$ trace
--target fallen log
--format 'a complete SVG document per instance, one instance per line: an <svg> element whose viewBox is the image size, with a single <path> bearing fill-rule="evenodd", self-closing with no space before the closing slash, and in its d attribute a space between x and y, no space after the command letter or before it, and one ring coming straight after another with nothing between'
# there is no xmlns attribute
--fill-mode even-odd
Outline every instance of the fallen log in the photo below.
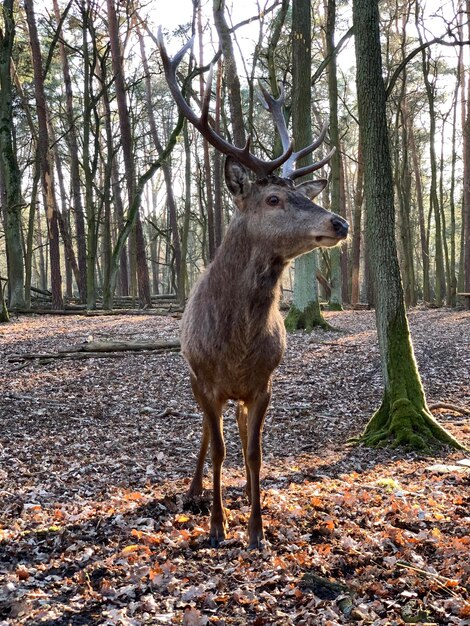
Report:
<svg viewBox="0 0 470 626"><path fill-rule="evenodd" d="M175 349L180 347L180 342L179 338L173 338L168 340L146 341L148 340L126 341L92 341L81 344L77 346L70 347L59 350L59 353L82 352L115 352L156 350Z"/></svg>
<svg viewBox="0 0 470 626"><path fill-rule="evenodd" d="M30 353L19 355L12 355L7 358L7 361L12 363L25 361L36 360L46 362L56 359L73 359L96 358L124 358L126 353L103 353L81 352L59 352L57 353Z"/></svg>
<svg viewBox="0 0 470 626"><path fill-rule="evenodd" d="M11 310L14 314L29 315L73 316L75 315L88 317L122 316L126 315L131 316L137 316L141 315L150 316L168 316L179 317L184 309L180 307L173 306L171 310L157 308L151 309L122 309L104 310L100 309L92 310L87 310L84 308L69 308L57 310L49 308L41 308L31 307L31 309L23 309L17 308Z"/></svg>
<svg viewBox="0 0 470 626"><path fill-rule="evenodd" d="M30 353L11 355L7 358L7 362L18 362L36 359L41 360L45 360L65 358L77 359L84 358L115 358L124 357L126 352L146 352L150 351L159 353L166 352L177 352L180 348L180 340L177 338L167 340L149 341L107 341L99 342L93 341L62 349L55 353Z"/></svg>

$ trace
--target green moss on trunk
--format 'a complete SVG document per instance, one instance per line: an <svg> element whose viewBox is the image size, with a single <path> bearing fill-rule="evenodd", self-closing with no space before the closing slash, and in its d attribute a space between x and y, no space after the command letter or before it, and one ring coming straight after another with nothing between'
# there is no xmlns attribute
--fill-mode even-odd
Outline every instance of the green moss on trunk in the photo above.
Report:
<svg viewBox="0 0 470 626"><path fill-rule="evenodd" d="M388 446L394 448L401 446L414 450L427 451L443 445L448 445L457 449L465 449L464 445L460 443L457 439L436 421L426 406L418 410L408 398L399 398L391 403L386 392L381 405L371 418L364 432L356 441L365 445L373 447Z"/></svg>
<svg viewBox="0 0 470 626"><path fill-rule="evenodd" d="M342 311L344 310L342 305L341 303L331 302L328 305L328 310L331 311Z"/></svg>
<svg viewBox="0 0 470 626"><path fill-rule="evenodd" d="M322 316L321 311L318 305L314 303L311 303L302 311L294 305L292 305L285 319L285 326L288 332L292 332L296 330L304 330L311 332L316 327L320 327L326 330L331 330L331 327Z"/></svg>
<svg viewBox="0 0 470 626"><path fill-rule="evenodd" d="M371 446L389 446L393 448L402 446L415 450L430 450L445 444L461 450L466 448L442 426L436 421L427 406L424 391L413 352L407 321L399 317L396 321L389 326L387 334L388 348L387 374L386 386L381 406L372 416L364 432L356 441Z"/></svg>

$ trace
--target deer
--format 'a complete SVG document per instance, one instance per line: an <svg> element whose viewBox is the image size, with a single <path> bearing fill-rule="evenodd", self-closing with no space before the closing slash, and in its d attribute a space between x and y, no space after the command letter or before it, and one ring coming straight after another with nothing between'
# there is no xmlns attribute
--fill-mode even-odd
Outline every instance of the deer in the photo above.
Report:
<svg viewBox="0 0 470 626"><path fill-rule="evenodd" d="M309 180L296 185L295 179L318 170L330 160L334 148L323 160L296 169L296 161L312 152L323 142L327 128L325 124L317 141L295 153L283 114L284 92L276 99L262 87L261 103L271 113L278 130L283 148L282 154L271 160L261 159L251 152L249 138L243 148L232 145L209 124L212 71L211 67L198 116L185 99L176 78L177 67L192 44L191 39L173 58L169 57L160 31L157 38L166 80L180 112L214 147L225 155L225 183L233 199L235 208L224 237L211 262L191 290L180 324L181 352L187 362L193 394L203 414L202 434L195 472L187 495L194 499L202 494L204 465L210 443L213 477L213 492L209 534L210 546L217 548L226 537L227 525L222 493L222 467L226 453L223 429L223 414L228 400L234 401L246 472L246 494L251 505L248 527L249 549L263 549L264 535L261 508L260 473L262 462L262 430L271 396L273 374L282 359L286 345L286 332L279 306L283 273L293 259L316 248L335 246L348 237L348 221L312 202L328 184L326 179ZM276 176L275 171L282 166L282 176Z"/></svg>

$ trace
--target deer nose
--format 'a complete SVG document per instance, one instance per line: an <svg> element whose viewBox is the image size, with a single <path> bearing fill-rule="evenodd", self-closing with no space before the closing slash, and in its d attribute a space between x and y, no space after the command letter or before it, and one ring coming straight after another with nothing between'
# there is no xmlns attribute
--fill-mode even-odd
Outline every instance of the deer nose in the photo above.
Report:
<svg viewBox="0 0 470 626"><path fill-rule="evenodd" d="M339 216L334 216L331 220L334 230L337 236L344 238L348 235L349 226L348 222Z"/></svg>

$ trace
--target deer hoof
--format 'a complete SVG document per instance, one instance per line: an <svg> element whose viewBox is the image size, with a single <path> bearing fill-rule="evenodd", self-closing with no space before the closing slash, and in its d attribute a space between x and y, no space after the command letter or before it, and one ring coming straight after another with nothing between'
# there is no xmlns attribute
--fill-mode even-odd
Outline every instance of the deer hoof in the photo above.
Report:
<svg viewBox="0 0 470 626"><path fill-rule="evenodd" d="M210 533L210 546L217 549L220 545L220 543L224 541L226 537L225 531L223 527L212 527Z"/></svg>
<svg viewBox="0 0 470 626"><path fill-rule="evenodd" d="M248 536L249 540L249 544L248 549L251 550L262 550L264 546L263 539L264 541L264 533L262 528L249 528Z"/></svg>
<svg viewBox="0 0 470 626"><path fill-rule="evenodd" d="M210 547L215 548L219 548L221 543L225 540L225 535L221 536L211 534L210 537Z"/></svg>
<svg viewBox="0 0 470 626"><path fill-rule="evenodd" d="M264 543L262 538L258 539L254 540L256 541L251 541L248 547L249 550L257 550L262 551L264 547Z"/></svg>

